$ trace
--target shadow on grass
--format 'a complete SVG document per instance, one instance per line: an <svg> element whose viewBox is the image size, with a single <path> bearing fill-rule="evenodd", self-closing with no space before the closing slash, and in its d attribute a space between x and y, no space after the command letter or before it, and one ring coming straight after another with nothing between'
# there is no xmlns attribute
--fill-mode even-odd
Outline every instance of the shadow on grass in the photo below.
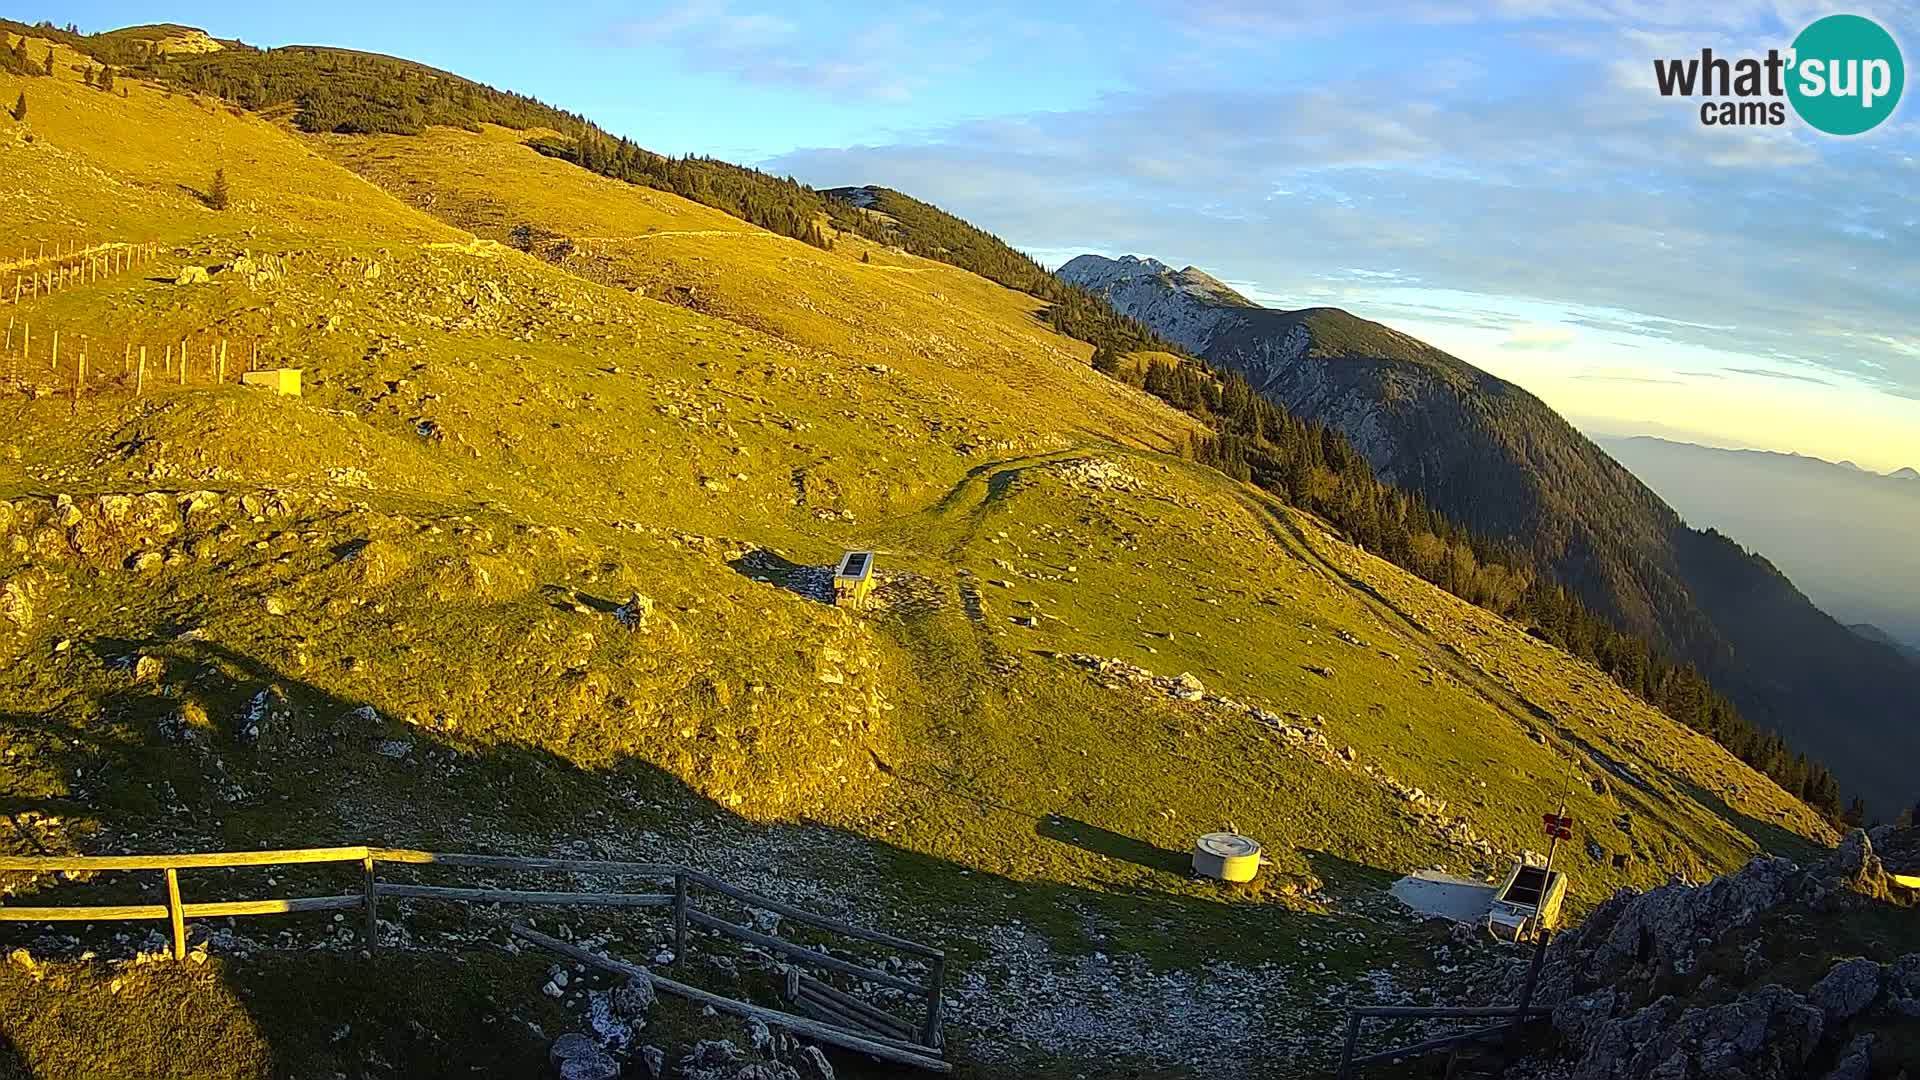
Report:
<svg viewBox="0 0 1920 1080"><path fill-rule="evenodd" d="M0 1080L34 1080L34 1074L4 1031L0 1031Z"/></svg>
<svg viewBox="0 0 1920 1080"><path fill-rule="evenodd" d="M1176 874L1186 874L1190 866L1190 856L1186 853L1170 850L1076 819L1059 815L1046 815L1036 822L1035 831L1038 835L1077 847L1088 852L1133 864L1147 869Z"/></svg>
<svg viewBox="0 0 1920 1080"><path fill-rule="evenodd" d="M987 953L985 929L1019 924L1061 956L1124 948L1158 966L1202 967L1224 956L1247 962L1250 940L1279 956L1316 931L1315 917L1227 890L1214 894L1140 888L1097 889L978 870L825 823L752 825L753 844L810 853L790 874L763 868L764 884L740 880L737 856L707 839L747 825L672 774L636 757L591 770L541 748L501 741L478 747L371 713L367 702L331 693L268 662L212 642L176 639L95 641L83 646L128 678L81 709L69 700L48 715L0 714L0 739L44 751L36 763L60 782L6 791L8 808L55 813L83 805L106 825L117 851L240 849L370 843L441 850L683 861L835 915L833 896L881 895L872 909L894 913L873 926L948 950L953 980ZM225 945L182 993L200 1008L216 993L246 1021L226 1034L178 1027L159 1009L117 1011L108 1001L84 1039L155 1048L141 1075L185 1075L228 1052L219 1040L244 1027L275 1075L354 1075L376 1063L393 1075L536 1074L550 1036L585 1024L583 1004L551 1001L539 992L550 957L501 953L507 913L424 901L382 903L389 947L362 957L350 927L319 913L236 919L232 929L255 942L247 959ZM180 875L189 902L336 894L357 888L357 868L329 864L256 873L189 870ZM1186 856L1073 818L1046 817L1033 826L1038 835L1145 868L1185 876ZM613 932L624 955L643 962L658 943L659 913L630 915L526 908L542 927ZM104 874L94 880L40 884L35 903L156 902L154 874ZM0 1002L0 1038L10 1039L25 1068L60 1054L31 1005ZM1046 1059L1021 1074L1117 1079L1151 1075L1134 1062ZM165 924L66 925L84 948L121 952ZM717 992L755 993L760 1005L783 1006L769 989L725 983L725 965L686 977ZM392 867L393 879L474 885L476 874ZM960 1077L1007 1076L1001 1065L969 1064L964 1027L952 1039ZM169 735L168 722L190 701L209 719L190 739ZM146 655L166 664L165 686L136 682L129 658ZM43 926L0 925L0 951L38 942ZM1322 877L1392 877L1325 856ZM254 736L248 709L264 694L282 705ZM845 1076L889 1075L834 1054ZM749 921L719 897L702 897L721 918ZM194 941L224 929L216 919L188 923ZM500 881L512 887L595 887L585 883ZM697 1037L727 1037L712 1020L695 1022ZM654 845L627 838L651 834L680 837ZM720 946L702 936L693 959ZM403 928L410 949L391 948Z"/></svg>
<svg viewBox="0 0 1920 1080"><path fill-rule="evenodd" d="M1823 849L1782 826L1755 818L1731 806L1718 793L1708 790L1679 773L1669 773L1669 779L1689 796L1738 829L1756 844L1762 851L1783 856L1803 864L1824 854Z"/></svg>
<svg viewBox="0 0 1920 1080"><path fill-rule="evenodd" d="M834 567L798 564L766 549L756 549L729 561L728 565L736 572L755 581L771 584L806 599L828 605L834 603L833 584Z"/></svg>

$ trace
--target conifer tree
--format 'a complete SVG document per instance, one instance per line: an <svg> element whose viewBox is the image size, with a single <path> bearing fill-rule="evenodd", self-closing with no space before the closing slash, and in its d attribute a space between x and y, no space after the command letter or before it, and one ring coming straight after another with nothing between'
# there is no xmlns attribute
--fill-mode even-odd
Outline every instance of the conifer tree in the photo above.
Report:
<svg viewBox="0 0 1920 1080"><path fill-rule="evenodd" d="M15 103L11 111L13 118L17 121L25 121L27 114L27 104L24 92L21 92L17 98Z"/></svg>
<svg viewBox="0 0 1920 1080"><path fill-rule="evenodd" d="M230 206L230 192L227 179L224 173L224 168L216 169L207 202L212 209L224 211Z"/></svg>
<svg viewBox="0 0 1920 1080"><path fill-rule="evenodd" d="M112 92L114 84L113 70L111 66L102 66L95 83L102 91Z"/></svg>
<svg viewBox="0 0 1920 1080"><path fill-rule="evenodd" d="M43 67L43 76L53 76L55 72L55 62L53 50L49 45L44 58Z"/></svg>

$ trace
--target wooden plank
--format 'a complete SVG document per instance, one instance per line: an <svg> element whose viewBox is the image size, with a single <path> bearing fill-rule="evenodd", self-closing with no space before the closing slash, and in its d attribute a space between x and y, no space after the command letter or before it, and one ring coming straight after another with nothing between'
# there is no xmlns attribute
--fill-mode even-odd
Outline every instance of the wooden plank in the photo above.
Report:
<svg viewBox="0 0 1920 1080"><path fill-rule="evenodd" d="M643 894L540 891L413 885L390 883L379 883L374 886L375 895L382 897L459 901L481 903L531 904L630 907L668 907L675 899L669 894Z"/></svg>
<svg viewBox="0 0 1920 1080"><path fill-rule="evenodd" d="M144 905L73 906L41 907L0 906L0 922L155 920L168 919L170 910L163 904Z"/></svg>
<svg viewBox="0 0 1920 1080"><path fill-rule="evenodd" d="M348 910L361 906L362 898L356 895L193 903L183 905L185 916L194 918L240 916Z"/></svg>
<svg viewBox="0 0 1920 1080"><path fill-rule="evenodd" d="M913 1026L909 1021L893 1015L871 1003L798 971L799 989L828 1001L862 1019L865 1023L897 1038L911 1040L916 1036Z"/></svg>
<svg viewBox="0 0 1920 1080"><path fill-rule="evenodd" d="M1356 1049L1361 1027L1361 1017L1359 1013L1349 1013L1343 1051L1336 1075L1338 1080L1347 1080L1351 1075L1353 1057Z"/></svg>
<svg viewBox="0 0 1920 1080"><path fill-rule="evenodd" d="M1369 1065L1387 1063L1407 1057L1458 1046L1463 1043L1489 1039L1504 1035L1517 1026L1519 1021L1502 1023L1453 1034L1386 1051L1352 1059L1351 1066L1356 1068Z"/></svg>
<svg viewBox="0 0 1920 1080"><path fill-rule="evenodd" d="M172 933L173 953L176 960L183 960L186 955L186 938L184 922L184 912L179 887L177 870L171 867L164 869Z"/></svg>
<svg viewBox="0 0 1920 1080"><path fill-rule="evenodd" d="M837 919L811 912L746 891L701 872L689 870L688 874L693 880L706 887L749 905L778 913L785 917L835 931L844 935L887 946L922 957L931 958L944 955L939 950L885 933L852 925Z"/></svg>
<svg viewBox="0 0 1920 1080"><path fill-rule="evenodd" d="M943 999L945 976L945 958L941 956L932 959L927 985L926 1015L920 1041L927 1046L936 1047L940 1045L942 1025Z"/></svg>
<svg viewBox="0 0 1920 1080"><path fill-rule="evenodd" d="M127 870L150 870L275 865L351 861L361 861L369 850L363 846L231 852L88 856L74 855L0 857L0 871L46 872L60 870L89 871Z"/></svg>
<svg viewBox="0 0 1920 1080"><path fill-rule="evenodd" d="M924 1054L929 1052L928 1048L907 1038L896 1037L876 1028L833 1001L817 995L811 990L804 990L796 999L797 1004L823 1021L851 1031L862 1038L911 1053Z"/></svg>
<svg viewBox="0 0 1920 1080"><path fill-rule="evenodd" d="M953 1071L950 1063L926 1054L886 1045L813 1020L717 995L653 973L644 968L601 955L516 924L510 930L516 936L600 969L631 978L647 978L657 990L674 994L730 1014L762 1021L771 1027L892 1062L943 1074Z"/></svg>
<svg viewBox="0 0 1920 1080"><path fill-rule="evenodd" d="M375 861L370 852L363 860L363 869L364 941L370 952L378 948L377 896L376 885Z"/></svg>
<svg viewBox="0 0 1920 1080"><path fill-rule="evenodd" d="M679 869L673 865L584 859L527 857L458 853L436 853L409 849L371 848L370 852L375 861L411 864L428 864L509 870L544 871L566 871L582 873L619 874L664 878L674 875Z"/></svg>
<svg viewBox="0 0 1920 1080"><path fill-rule="evenodd" d="M685 958L688 940L688 930L687 919L689 906L688 889L688 878L685 870L674 874L675 896L673 908L675 936L675 959L680 960Z"/></svg>
<svg viewBox="0 0 1920 1080"><path fill-rule="evenodd" d="M1394 1017L1476 1018L1523 1017L1528 1018L1551 1015L1552 1010L1543 1008L1533 1008L1522 1010L1515 1005L1485 1007L1432 1007L1398 1006L1363 1007L1352 1010L1354 1015L1379 1018Z"/></svg>
<svg viewBox="0 0 1920 1080"><path fill-rule="evenodd" d="M809 964L910 993L920 994L925 992L925 986L873 968L843 960L794 942L764 934L719 918L697 909L690 909L686 915L692 923L774 951Z"/></svg>

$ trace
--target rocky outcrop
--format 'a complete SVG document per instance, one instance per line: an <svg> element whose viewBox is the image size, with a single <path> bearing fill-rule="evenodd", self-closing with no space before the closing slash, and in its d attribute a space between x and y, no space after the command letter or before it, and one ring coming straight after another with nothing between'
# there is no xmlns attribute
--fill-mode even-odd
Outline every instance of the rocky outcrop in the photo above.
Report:
<svg viewBox="0 0 1920 1080"><path fill-rule="evenodd" d="M1880 1050L1868 1029L1920 1015L1920 953L1887 963L1869 956L1841 956L1816 978L1794 981L1768 953L1779 928L1819 920L1828 927L1887 901L1886 877L1865 833L1855 829L1827 861L1805 870L1782 858L1761 857L1738 871L1697 887L1674 884L1642 893L1623 891L1596 908L1582 927L1562 933L1549 948L1538 992L1562 1041L1560 1060L1546 1064L1544 1074L1594 1080L1779 1080L1809 1076L1850 1078L1874 1075Z"/></svg>

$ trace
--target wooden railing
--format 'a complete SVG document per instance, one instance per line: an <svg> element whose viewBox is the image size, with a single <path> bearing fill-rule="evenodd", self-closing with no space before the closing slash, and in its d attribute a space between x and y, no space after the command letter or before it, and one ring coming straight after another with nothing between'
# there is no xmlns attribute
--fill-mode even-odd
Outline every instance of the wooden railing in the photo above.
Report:
<svg viewBox="0 0 1920 1080"><path fill-rule="evenodd" d="M1348 1080L1357 1068L1395 1063L1407 1058L1449 1049L1456 1055L1468 1044L1509 1038L1527 1023L1551 1017L1552 1010L1531 1005L1552 933L1537 935L1532 956L1517 1005L1479 1007L1417 1006L1379 1006L1354 1008L1349 1014L1341 1058L1336 1073L1337 1080ZM1363 1023L1366 1019L1496 1019L1501 1022L1474 1028L1363 1056L1356 1056ZM1454 1074L1450 1063L1447 1075Z"/></svg>
<svg viewBox="0 0 1920 1080"><path fill-rule="evenodd" d="M266 851L144 855L0 857L0 872L49 872L158 871L164 876L166 903L46 906L0 905L0 922L165 920L171 923L173 956L186 958L188 919L355 910L363 912L362 936L369 951L379 948L379 903L383 899L471 903L671 909L676 958L687 957L692 927L709 930L803 965L909 994L925 1005L918 1025L827 983L789 968L788 995L823 1023L724 998L654 975L655 987L823 1039L819 1027L839 1032L840 1044L924 1068L947 1071L940 1054L945 956L941 950L764 897L697 870L677 865L566 858L525 857L354 846ZM361 869L361 889L347 894L270 899L187 902L180 891L179 870L358 862ZM417 884L377 880L382 863L525 872L553 872L645 878L672 883L672 891L643 893L533 890ZM805 925L916 957L928 965L926 980L917 981L736 923L695 906L692 892L696 887ZM560 942L515 925L514 934L553 949ZM630 975L643 969L596 955L598 966Z"/></svg>

